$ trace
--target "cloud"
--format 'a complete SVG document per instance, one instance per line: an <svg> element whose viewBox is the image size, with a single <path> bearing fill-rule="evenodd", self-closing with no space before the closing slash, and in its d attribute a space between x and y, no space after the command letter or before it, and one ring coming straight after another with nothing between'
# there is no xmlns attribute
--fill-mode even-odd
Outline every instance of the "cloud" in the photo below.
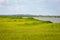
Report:
<svg viewBox="0 0 60 40"><path fill-rule="evenodd" d="M47 2L60 2L60 0L47 0Z"/></svg>
<svg viewBox="0 0 60 40"><path fill-rule="evenodd" d="M0 0L0 4L5 2L5 0Z"/></svg>
<svg viewBox="0 0 60 40"><path fill-rule="evenodd" d="M59 7L60 3L59 1L60 1L60 0L4 0L0 0L0 14L17 14L15 13L23 14L21 13L26 14L45 14L43 15L47 14L46 15L51 13L52 15L56 13L60 13L60 5Z"/></svg>

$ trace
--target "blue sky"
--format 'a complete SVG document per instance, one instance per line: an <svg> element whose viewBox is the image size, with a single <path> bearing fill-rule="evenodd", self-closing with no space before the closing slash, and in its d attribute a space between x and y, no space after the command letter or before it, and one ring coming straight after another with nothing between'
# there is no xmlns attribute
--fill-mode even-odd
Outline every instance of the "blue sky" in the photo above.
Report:
<svg viewBox="0 0 60 40"><path fill-rule="evenodd" d="M26 14L39 15L60 15L60 0L0 0L0 15L7 15L20 14Z"/></svg>

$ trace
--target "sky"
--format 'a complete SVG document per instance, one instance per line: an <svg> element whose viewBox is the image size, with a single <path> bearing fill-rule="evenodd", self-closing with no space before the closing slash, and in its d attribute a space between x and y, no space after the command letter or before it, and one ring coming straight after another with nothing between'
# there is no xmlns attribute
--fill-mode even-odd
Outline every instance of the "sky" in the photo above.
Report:
<svg viewBox="0 0 60 40"><path fill-rule="evenodd" d="M22 14L26 14L39 15L59 15L60 17L60 0L0 0L0 15L9 15Z"/></svg>

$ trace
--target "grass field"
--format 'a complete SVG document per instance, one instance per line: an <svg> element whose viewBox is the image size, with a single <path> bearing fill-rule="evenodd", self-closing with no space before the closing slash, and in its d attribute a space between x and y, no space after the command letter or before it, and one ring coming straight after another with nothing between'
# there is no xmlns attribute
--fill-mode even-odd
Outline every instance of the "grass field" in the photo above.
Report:
<svg viewBox="0 0 60 40"><path fill-rule="evenodd" d="M8 18L4 17L6 18L2 17L4 18L0 17L0 40L60 40L60 23L54 23L47 21L38 20L31 18L19 18L21 19L17 18L19 19L13 18L6 17Z"/></svg>

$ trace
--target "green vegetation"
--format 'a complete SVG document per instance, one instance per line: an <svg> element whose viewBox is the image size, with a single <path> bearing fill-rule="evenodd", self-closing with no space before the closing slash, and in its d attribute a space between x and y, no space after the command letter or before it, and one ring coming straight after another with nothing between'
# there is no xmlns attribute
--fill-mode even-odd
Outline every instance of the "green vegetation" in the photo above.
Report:
<svg viewBox="0 0 60 40"><path fill-rule="evenodd" d="M49 21L47 21L37 20L30 17L31 18L27 18L17 17L19 18L15 17L17 18L13 17L8 17L10 16L6 17L0 17L0 40L60 40L60 23L53 23Z"/></svg>

